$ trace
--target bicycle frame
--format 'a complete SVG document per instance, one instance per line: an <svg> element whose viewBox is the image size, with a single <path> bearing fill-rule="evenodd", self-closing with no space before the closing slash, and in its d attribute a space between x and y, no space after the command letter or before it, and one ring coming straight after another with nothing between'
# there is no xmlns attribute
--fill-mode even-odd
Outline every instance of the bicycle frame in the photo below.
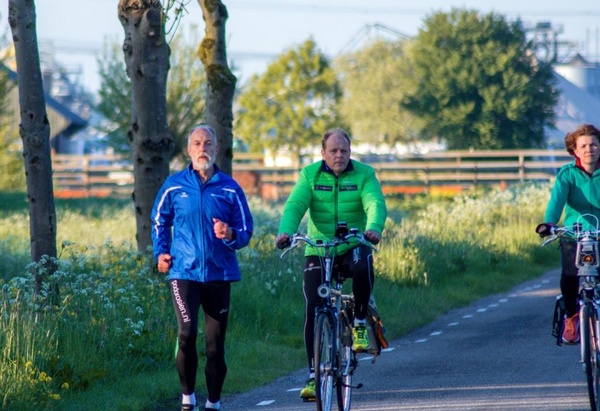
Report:
<svg viewBox="0 0 600 411"><path fill-rule="evenodd" d="M343 294L342 289L345 278L331 279L332 273L331 268L332 258L325 257L325 281L318 289L318 295L325 301L315 311L315 373L317 390L317 411L329 411L333 405L332 397L334 386L337 396L338 411L346 411L350 410L352 384L352 375L357 365L355 354L352 350L352 322L354 300L352 295ZM322 347L323 342L318 335L323 333L320 317L328 318L330 322L326 327L330 328L332 338L327 343L327 347ZM324 348L330 352L324 356L332 361L323 361L321 352ZM355 387L360 388L361 384Z"/></svg>
<svg viewBox="0 0 600 411"><path fill-rule="evenodd" d="M318 296L323 299L323 304L317 307L315 314L315 375L317 403L317 411L330 411L333 405L333 390L335 385L338 411L349 411L351 404L351 388L361 388L362 384L352 386L352 376L358 362L352 349L352 328L354 297L343 293L342 289L345 277L332 278L333 268L334 251L337 246L348 243L350 239L354 238L361 244L367 245L375 251L378 250L360 234L357 229L351 229L349 233L329 241L315 241L305 236L298 234L294 235L288 248L282 253L282 257L289 251L298 246L299 242L304 242L314 247L324 249L324 265L325 281L317 289Z"/></svg>
<svg viewBox="0 0 600 411"><path fill-rule="evenodd" d="M576 264L578 271L578 276L582 278L580 297L580 321L581 361L587 378L590 403L592 411L597 411L600 406L600 372L598 368L600 359L599 340L600 331L599 326L600 286L598 272L599 261L598 248L598 236L587 230L577 241Z"/></svg>
<svg viewBox="0 0 600 411"><path fill-rule="evenodd" d="M552 236L543 242L542 246L562 236L576 242L575 264L578 271L577 275L582 279L580 289L579 300L580 310L579 314L580 326L580 339L581 343L580 350L581 360L587 381L589 398L592 411L600 411L600 320L600 278L598 271L600 264L600 257L598 241L600 234L598 217L588 214L583 214L573 228L561 227L552 227L551 232ZM584 218L593 219L596 223L594 228L583 230L583 224L579 221Z"/></svg>

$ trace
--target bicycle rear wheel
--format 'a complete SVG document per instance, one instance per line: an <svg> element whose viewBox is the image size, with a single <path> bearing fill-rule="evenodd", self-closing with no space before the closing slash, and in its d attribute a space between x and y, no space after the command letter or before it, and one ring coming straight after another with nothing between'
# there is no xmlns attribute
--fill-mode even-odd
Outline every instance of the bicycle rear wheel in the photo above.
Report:
<svg viewBox="0 0 600 411"><path fill-rule="evenodd" d="M598 335L598 319L594 308L591 304L587 304L581 309L580 322L580 330L582 349L582 353L588 388L589 399L592 411L598 411L600 406L600 395L599 391L600 387L600 373L598 361L599 360Z"/></svg>
<svg viewBox="0 0 600 411"><path fill-rule="evenodd" d="M332 409L334 377L334 339L332 325L329 316L324 311L318 314L316 321L314 348L315 356L315 377L316 399L317 411L329 411Z"/></svg>

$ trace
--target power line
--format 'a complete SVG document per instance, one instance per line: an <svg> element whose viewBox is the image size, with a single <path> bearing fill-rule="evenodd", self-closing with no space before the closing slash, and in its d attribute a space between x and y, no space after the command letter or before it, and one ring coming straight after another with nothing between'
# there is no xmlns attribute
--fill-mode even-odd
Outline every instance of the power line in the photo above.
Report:
<svg viewBox="0 0 600 411"><path fill-rule="evenodd" d="M431 13L438 9L415 8L391 6L378 6L364 2L370 5L366 6L328 5L321 2L315 2L311 4L301 3L287 3L263 1L233 0L224 0L225 5L230 11L233 9L283 11L290 12L292 11L310 13L336 13L359 14L393 14L416 15L423 15ZM577 17L600 16L600 9L576 10L566 8L553 10L543 9L531 10L492 10L498 13L513 16L569 17ZM99 2L98 1L114 3L115 0L78 0L81 1Z"/></svg>
<svg viewBox="0 0 600 411"><path fill-rule="evenodd" d="M321 3L308 4L302 3L287 3L259 1L236 1L230 0L225 2L228 8L254 10L258 9L276 11L292 11L312 13L340 13L363 14L389 14L422 15L432 13L433 9L381 6L375 6L371 4L367 7L362 6L334 5L328 5ZM600 16L600 9L596 10L573 10L569 9L557 10L540 9L536 10L497 10L498 13L512 15L542 16L547 17L553 16L562 17Z"/></svg>

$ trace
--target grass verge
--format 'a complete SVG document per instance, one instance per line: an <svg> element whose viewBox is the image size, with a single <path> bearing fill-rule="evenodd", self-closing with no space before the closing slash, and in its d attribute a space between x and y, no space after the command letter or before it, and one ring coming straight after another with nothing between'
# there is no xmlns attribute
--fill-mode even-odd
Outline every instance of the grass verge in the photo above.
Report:
<svg viewBox="0 0 600 411"><path fill-rule="evenodd" d="M0 263L1 302L0 319L4 332L0 337L0 408L17 410L42 409L95 410L99 409L158 410L176 408L179 390L173 362L175 322L164 278L153 270L153 263L136 253L132 246L135 224L131 203L93 201L57 202L58 238L60 246L59 269L52 280L60 289L60 304L49 308L43 305L44 295L35 295L28 265L28 223L24 196L0 194L0 250L5 258ZM415 207L389 200L390 216L376 262L377 276L375 294L389 340L395 339L449 311L491 294L504 291L559 264L556 249L541 249L533 228L541 219L550 188L546 186L524 186L515 189L446 199ZM233 285L231 318L227 341L229 371L223 394L242 392L306 366L302 339L303 303L301 292L303 259L300 251L281 259L273 246L281 206L252 202L256 231L250 246L238 253L244 280ZM199 396L204 395L201 361L198 383Z"/></svg>

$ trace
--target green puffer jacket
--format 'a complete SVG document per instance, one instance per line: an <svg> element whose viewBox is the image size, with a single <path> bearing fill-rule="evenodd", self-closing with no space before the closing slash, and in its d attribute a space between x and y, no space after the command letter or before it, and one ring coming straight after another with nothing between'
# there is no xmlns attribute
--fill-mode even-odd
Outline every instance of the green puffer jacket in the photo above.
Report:
<svg viewBox="0 0 600 411"><path fill-rule="evenodd" d="M564 226L571 226L578 221L581 214L591 214L600 219L600 169L596 170L590 177L584 170L576 166L575 161L561 167L557 175L547 207L544 220L547 223L558 224L564 208ZM584 225L583 229L595 228L597 223L595 219L588 217L584 217L580 222Z"/></svg>
<svg viewBox="0 0 600 411"><path fill-rule="evenodd" d="M332 172L322 160L306 167L300 172L300 176L285 205L279 228L278 234L286 233L290 235L294 234L307 211L309 216L307 234L313 240L328 240L334 237L338 222L346 222L349 229L357 227L361 233L367 230L373 230L382 234L387 214L385 199L373 168L360 162L351 160L346 170L337 177ZM323 249L317 249L307 245L304 255L323 255ZM356 242L346 245L342 245L337 248L336 254L341 254L356 246Z"/></svg>

